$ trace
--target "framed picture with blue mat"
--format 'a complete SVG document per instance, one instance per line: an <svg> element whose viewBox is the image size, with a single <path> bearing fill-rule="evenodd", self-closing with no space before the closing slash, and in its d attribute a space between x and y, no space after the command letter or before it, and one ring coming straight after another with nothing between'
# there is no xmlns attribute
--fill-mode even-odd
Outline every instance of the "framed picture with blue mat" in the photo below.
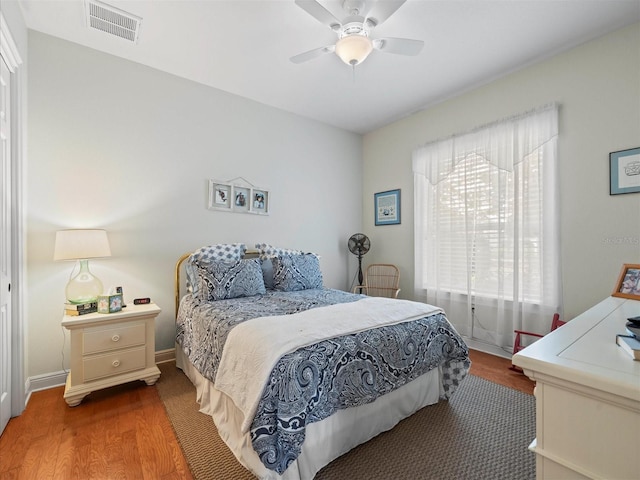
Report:
<svg viewBox="0 0 640 480"><path fill-rule="evenodd" d="M401 193L400 189L395 189L374 194L374 200L375 226L399 224L401 223Z"/></svg>

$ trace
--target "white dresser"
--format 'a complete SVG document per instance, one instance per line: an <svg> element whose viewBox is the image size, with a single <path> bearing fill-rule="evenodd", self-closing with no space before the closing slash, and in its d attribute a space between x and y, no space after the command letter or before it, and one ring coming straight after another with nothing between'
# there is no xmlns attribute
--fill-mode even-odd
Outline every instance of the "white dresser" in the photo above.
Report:
<svg viewBox="0 0 640 480"><path fill-rule="evenodd" d="M149 385L153 385L160 376L160 372L155 363L155 319L161 310L156 304L130 305L119 312L108 314L95 313L78 316L63 316L62 325L70 331L71 347L70 371L67 377L64 397L69 406L77 406L86 395L96 390L136 380L143 380Z"/></svg>
<svg viewBox="0 0 640 480"><path fill-rule="evenodd" d="M514 356L513 363L523 369L528 377L537 382L535 390L536 404L536 438L529 448L536 453L537 479L616 479L627 480L640 479L640 462L637 457L640 450L640 361L634 361L629 354L616 345L616 334L625 332L626 318L640 315L640 301L609 297L560 328L534 343Z"/></svg>

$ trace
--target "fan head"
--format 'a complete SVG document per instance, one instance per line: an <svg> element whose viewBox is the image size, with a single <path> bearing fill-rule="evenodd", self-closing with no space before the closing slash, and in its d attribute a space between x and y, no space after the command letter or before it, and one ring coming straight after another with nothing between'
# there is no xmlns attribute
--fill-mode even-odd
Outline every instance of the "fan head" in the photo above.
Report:
<svg viewBox="0 0 640 480"><path fill-rule="evenodd" d="M318 57L324 54L334 52L347 64L354 66L364 61L374 49L386 53L406 55L417 55L422 49L424 42L420 40L397 38L370 39L370 34L373 29L382 23L398 9L407 0L378 0L374 2L366 2L362 0L345 0L342 5L347 16L341 20L337 18L315 0L295 0L296 4L320 22L338 34L337 44L324 46L294 56L289 59L294 63L301 63Z"/></svg>
<svg viewBox="0 0 640 480"><path fill-rule="evenodd" d="M361 256L365 254L369 251L370 247L370 242L369 238L365 235L361 233L356 233L349 238L348 243L348 247L350 252L355 255Z"/></svg>

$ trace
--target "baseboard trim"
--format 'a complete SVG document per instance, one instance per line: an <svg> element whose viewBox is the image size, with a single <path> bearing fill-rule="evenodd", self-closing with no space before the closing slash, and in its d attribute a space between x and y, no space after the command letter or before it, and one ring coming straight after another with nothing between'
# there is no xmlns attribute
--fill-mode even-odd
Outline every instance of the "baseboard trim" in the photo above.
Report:
<svg viewBox="0 0 640 480"><path fill-rule="evenodd" d="M25 407L32 393L35 392L65 385L68 371L64 370L35 376L28 378L25 383ZM155 363L161 363L169 362L175 360L175 348L168 349L155 352Z"/></svg>
<svg viewBox="0 0 640 480"><path fill-rule="evenodd" d="M175 361L176 358L175 353L175 348L171 348L164 350L155 352L155 360L156 364L160 363L164 363L172 361Z"/></svg>
<svg viewBox="0 0 640 480"><path fill-rule="evenodd" d="M463 337L463 339L469 348L504 358L511 359L512 355L501 348L497 346L473 339L467 337Z"/></svg>
<svg viewBox="0 0 640 480"><path fill-rule="evenodd" d="M28 396L35 392L60 386L65 384L68 371L59 371L46 374L39 375L28 378L25 384L25 390Z"/></svg>

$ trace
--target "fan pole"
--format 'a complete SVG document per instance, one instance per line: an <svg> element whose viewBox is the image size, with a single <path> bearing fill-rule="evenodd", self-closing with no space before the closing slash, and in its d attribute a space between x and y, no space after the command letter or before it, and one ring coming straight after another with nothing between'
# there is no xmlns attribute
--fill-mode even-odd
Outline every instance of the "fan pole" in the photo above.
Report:
<svg viewBox="0 0 640 480"><path fill-rule="evenodd" d="M363 285L363 281L362 262L362 254L359 248L358 256L359 268L358 273L358 277L359 285Z"/></svg>

